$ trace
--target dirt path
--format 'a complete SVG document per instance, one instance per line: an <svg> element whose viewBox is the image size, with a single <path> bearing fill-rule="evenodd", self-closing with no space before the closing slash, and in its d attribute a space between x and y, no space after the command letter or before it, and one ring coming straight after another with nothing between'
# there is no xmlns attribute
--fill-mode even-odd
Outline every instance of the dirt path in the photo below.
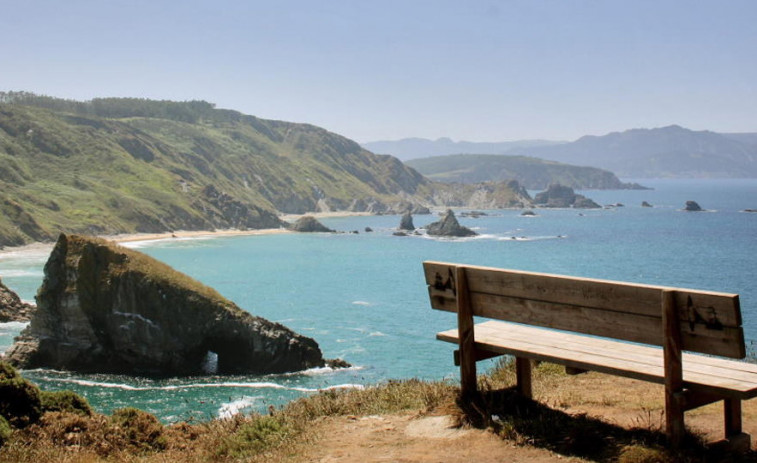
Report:
<svg viewBox="0 0 757 463"><path fill-rule="evenodd" d="M302 461L323 463L356 462L399 462L406 463L447 462L451 463L490 462L534 463L551 462L578 462L583 460L561 456L545 450L530 447L516 446L486 431L475 429L457 429L451 426L449 416L422 416L407 414L355 417L334 417L323 420L314 431L318 437L307 448L307 453L301 455Z"/></svg>

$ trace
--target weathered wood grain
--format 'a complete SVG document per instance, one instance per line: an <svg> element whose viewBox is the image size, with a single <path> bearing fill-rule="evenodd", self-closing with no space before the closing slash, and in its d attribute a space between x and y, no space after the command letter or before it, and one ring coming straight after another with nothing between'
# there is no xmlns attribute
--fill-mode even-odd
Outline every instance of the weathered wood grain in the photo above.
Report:
<svg viewBox="0 0 757 463"><path fill-rule="evenodd" d="M663 291L674 290L674 303L680 326L682 348L689 351L742 359L746 354L738 295L723 293L637 284L470 266L464 266L474 315L648 344L663 346L661 301ZM454 289L455 264L423 262L432 308L454 312L457 308L457 293Z"/></svg>

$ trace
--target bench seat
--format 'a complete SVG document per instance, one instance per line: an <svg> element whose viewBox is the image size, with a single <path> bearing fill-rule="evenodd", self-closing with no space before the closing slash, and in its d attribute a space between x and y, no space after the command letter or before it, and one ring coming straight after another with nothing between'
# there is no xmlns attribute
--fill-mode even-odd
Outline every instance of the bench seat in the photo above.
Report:
<svg viewBox="0 0 757 463"><path fill-rule="evenodd" d="M577 369L594 371L664 384L663 349L653 346L643 345L502 321L488 321L474 325L475 347L481 358L491 357L486 353L505 354L563 365ZM739 400L746 400L757 396L757 365L742 361L718 358L695 354L683 353L683 384L685 388ZM458 328L437 333L437 339L458 344Z"/></svg>

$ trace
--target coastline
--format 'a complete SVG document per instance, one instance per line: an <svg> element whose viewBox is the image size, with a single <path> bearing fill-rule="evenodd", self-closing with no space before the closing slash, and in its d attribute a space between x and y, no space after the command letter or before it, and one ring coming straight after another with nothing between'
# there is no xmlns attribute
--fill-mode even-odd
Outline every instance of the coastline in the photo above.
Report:
<svg viewBox="0 0 757 463"><path fill-rule="evenodd" d="M153 233L128 233L112 235L96 235L101 238L119 243L124 243L189 238L210 238L232 236L265 235L291 233L293 231L283 228L269 228L267 229L254 229L242 230L236 229L202 230L195 231L187 230L178 230L173 232ZM373 213L360 212L334 211L336 212L314 212L302 214L282 214L278 217L287 222L293 222L304 216L312 216L318 219L326 218L360 216L371 216ZM53 248L54 242L36 242L20 246L0 248L0 258L12 254L22 254L40 252L48 252Z"/></svg>

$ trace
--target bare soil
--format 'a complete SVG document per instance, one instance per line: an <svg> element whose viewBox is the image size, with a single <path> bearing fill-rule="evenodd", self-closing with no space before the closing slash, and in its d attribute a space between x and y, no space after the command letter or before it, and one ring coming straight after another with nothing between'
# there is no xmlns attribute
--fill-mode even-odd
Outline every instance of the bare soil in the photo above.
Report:
<svg viewBox="0 0 757 463"><path fill-rule="evenodd" d="M530 462L580 462L588 460L558 454L548 450L520 444L502 438L487 430L455 427L453 417L446 415L426 415L417 412L388 415L330 417L322 419L314 429L308 443L299 448L295 461L326 463L349 462L401 462L405 463L450 462ZM536 399L572 415L585 414L625 428L663 429L664 423L662 386L639 381L594 373L560 379L559 389L546 388L536 391ZM723 408L720 402L686 413L686 423L688 428L709 441L717 441L723 438ZM757 436L757 401L746 401L744 405L744 432Z"/></svg>
<svg viewBox="0 0 757 463"><path fill-rule="evenodd" d="M332 463L361 462L377 463L381 462L424 463L440 462L457 463L520 462L527 463L583 461L558 455L549 451L526 446L519 446L500 438L486 430L454 428L451 417L446 415L432 416L422 416L415 414L397 414L391 415L356 417L332 417L323 420L315 430L317 437L300 456L304 462Z"/></svg>

